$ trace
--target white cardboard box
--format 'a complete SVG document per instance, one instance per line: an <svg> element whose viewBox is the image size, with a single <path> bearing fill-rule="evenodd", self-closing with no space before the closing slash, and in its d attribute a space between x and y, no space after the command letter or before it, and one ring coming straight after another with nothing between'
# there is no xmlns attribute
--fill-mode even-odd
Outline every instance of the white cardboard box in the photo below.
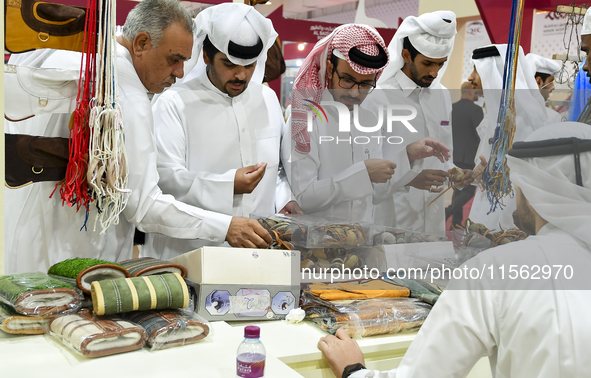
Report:
<svg viewBox="0 0 591 378"><path fill-rule="evenodd" d="M300 275L300 251L294 251L251 249L219 247L204 247L169 260L187 268L187 283L193 296L196 313L208 320L240 321L274 319L283 319L291 309L299 307Z"/></svg>

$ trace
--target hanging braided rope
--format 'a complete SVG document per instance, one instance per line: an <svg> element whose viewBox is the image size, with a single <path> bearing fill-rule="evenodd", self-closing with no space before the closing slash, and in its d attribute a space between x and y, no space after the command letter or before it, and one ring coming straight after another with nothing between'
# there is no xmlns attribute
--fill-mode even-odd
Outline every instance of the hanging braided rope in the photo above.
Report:
<svg viewBox="0 0 591 378"><path fill-rule="evenodd" d="M489 213L503 207L503 198L512 193L512 186L508 176L508 168L506 162L506 153L511 148L515 132L515 84L518 65L519 47L524 6L524 0L513 0L512 6L509 37L503 77L503 87L498 118L491 153L487 167L483 174L483 179L491 207Z"/></svg>
<svg viewBox="0 0 591 378"><path fill-rule="evenodd" d="M103 234L111 224L119 224L119 215L123 210L131 192L127 187L128 179L121 110L117 102L117 86L115 21L116 9L115 0L100 1L99 12L100 16L99 27L98 52L101 58L97 63L96 74L96 88L89 120L90 128L90 145L89 149L87 179L91 196L95 200L98 211L94 226L95 231L97 222L100 222Z"/></svg>
<svg viewBox="0 0 591 378"><path fill-rule="evenodd" d="M579 64L584 60L581 56L580 36L580 27L582 26L585 12L583 7L577 7L575 1L571 5L574 12L566 14L566 24L564 28L563 39L563 46L566 51L562 62L562 66L559 72L555 74L555 82L558 84L567 84L569 88L573 89L575 80L579 70ZM570 61L571 57L571 48L573 39L576 43L574 54L577 58L576 61ZM557 0L557 10L560 3ZM569 65L572 67L569 69Z"/></svg>
<svg viewBox="0 0 591 378"><path fill-rule="evenodd" d="M79 87L76 109L72 115L70 122L69 160L65 180L56 185L56 189L60 186L60 194L63 202L69 206L76 204L76 212L82 207L88 212L82 229L86 229L90 202L94 202L97 208L94 231L99 220L104 234L111 224L117 224L131 192L127 187L127 168L121 111L117 101L117 85L115 24L116 8L116 0L87 0L88 13L85 30L85 48L81 64Z"/></svg>
<svg viewBox="0 0 591 378"><path fill-rule="evenodd" d="M81 62L78 93L76 101L76 108L71 117L69 125L70 130L69 141L69 159L65 179L58 183L54 192L59 188L62 203L72 207L76 204L76 212L83 206L88 213L90 199L86 177L89 142L89 129L88 125L90 109L90 101L93 92L95 67L97 28L97 0L87 0L87 16L85 25L84 48Z"/></svg>

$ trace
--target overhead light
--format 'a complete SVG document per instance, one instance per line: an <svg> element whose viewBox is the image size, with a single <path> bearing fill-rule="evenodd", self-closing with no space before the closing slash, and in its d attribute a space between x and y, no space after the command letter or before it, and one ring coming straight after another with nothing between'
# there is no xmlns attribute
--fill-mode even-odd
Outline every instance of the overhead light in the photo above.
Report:
<svg viewBox="0 0 591 378"><path fill-rule="evenodd" d="M305 43L299 43L297 47L299 51L303 51L305 48Z"/></svg>
<svg viewBox="0 0 591 378"><path fill-rule="evenodd" d="M272 3L273 2L269 1L264 4L266 5L272 5Z"/></svg>
<svg viewBox="0 0 591 378"><path fill-rule="evenodd" d="M299 58L296 62L296 64L298 67L302 65L303 61L300 59Z"/></svg>

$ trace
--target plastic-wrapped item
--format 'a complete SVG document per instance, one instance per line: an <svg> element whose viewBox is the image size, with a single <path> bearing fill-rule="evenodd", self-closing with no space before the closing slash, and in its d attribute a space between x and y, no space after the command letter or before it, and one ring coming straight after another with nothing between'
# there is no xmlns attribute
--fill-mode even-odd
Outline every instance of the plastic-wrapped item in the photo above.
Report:
<svg viewBox="0 0 591 378"><path fill-rule="evenodd" d="M444 237L415 231L399 229L380 225L372 225L369 237L373 242L374 246L394 244L416 243L435 242L447 241L448 240Z"/></svg>
<svg viewBox="0 0 591 378"><path fill-rule="evenodd" d="M90 294L91 290L91 283L95 281L130 277L130 274L122 265L103 260L88 258L75 258L65 260L54 265L49 268L48 274L55 276L68 282L72 282L67 279L75 280L75 284L86 294Z"/></svg>
<svg viewBox="0 0 591 378"><path fill-rule="evenodd" d="M73 285L43 273L37 272L33 273L24 273L4 276L0 277L0 301L9 305L18 313L23 315L46 316L61 313L77 311L80 307L83 296L81 291Z"/></svg>
<svg viewBox="0 0 591 378"><path fill-rule="evenodd" d="M98 315L105 315L144 310L186 308L189 302L189 293L186 283L178 273L167 273L156 275L99 281L93 282L91 292L94 312Z"/></svg>
<svg viewBox="0 0 591 378"><path fill-rule="evenodd" d="M101 317L94 315L88 310L83 310L78 313L58 316L49 323L49 334L72 349L87 357L101 357L140 349L145 344L147 336L143 328L132 322L115 317Z"/></svg>
<svg viewBox="0 0 591 378"><path fill-rule="evenodd" d="M429 304L434 305L441 294L441 291L436 289L431 285L427 283L420 280L412 279L401 278L395 277L396 278L386 279L385 281L408 288L410 291L410 297L419 299Z"/></svg>
<svg viewBox="0 0 591 378"><path fill-rule="evenodd" d="M352 269L362 267L365 265L369 249L361 248L354 249L334 248L316 248L310 249L304 248L300 248L301 254L301 269L315 269L317 270L326 268L343 269Z"/></svg>
<svg viewBox="0 0 591 378"><path fill-rule="evenodd" d="M128 270L132 277L168 273L178 273L184 279L187 274L186 268L181 265L150 257L144 257L142 258L128 260L120 262L123 267Z"/></svg>
<svg viewBox="0 0 591 378"><path fill-rule="evenodd" d="M340 300L326 301L313 296L310 292L304 291L302 308L306 310L306 318L330 334L336 333L337 329L342 328L352 337L364 337L382 334L397 333L416 329L421 326L431 310L432 306L415 298L380 298Z"/></svg>
<svg viewBox="0 0 591 378"><path fill-rule="evenodd" d="M210 326L208 322L192 311L184 310L161 310L157 311L149 311L133 312L121 314L122 318L129 320L143 327L148 335L147 344L153 350L163 349L195 343L207 337L210 331Z"/></svg>
<svg viewBox="0 0 591 378"><path fill-rule="evenodd" d="M382 297L386 298L407 297L410 295L410 290L406 287L381 280L371 280L366 282L353 284L345 282L328 284L326 283L316 283L310 284L308 288L311 294L323 300L331 301L345 299L358 299L377 298Z"/></svg>
<svg viewBox="0 0 591 378"><path fill-rule="evenodd" d="M268 230L275 242L272 248L280 249L305 248L309 249L318 248L340 248L347 249L373 246L372 242L367 239L366 235L370 230L373 225L366 223L349 223L345 220L327 217L318 217L307 215L288 215L278 214L270 216L251 214L250 217L259 221L264 228Z"/></svg>
<svg viewBox="0 0 591 378"><path fill-rule="evenodd" d="M11 307L3 303L0 303L0 329L5 332L15 334L40 334L45 333L44 327L48 324L51 319L46 317L20 315Z"/></svg>

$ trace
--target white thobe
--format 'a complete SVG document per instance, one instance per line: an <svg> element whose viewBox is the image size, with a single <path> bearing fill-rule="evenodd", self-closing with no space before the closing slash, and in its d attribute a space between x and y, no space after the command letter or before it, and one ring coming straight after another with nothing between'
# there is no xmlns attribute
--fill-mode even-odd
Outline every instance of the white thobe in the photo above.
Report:
<svg viewBox="0 0 591 378"><path fill-rule="evenodd" d="M480 357L488 356L494 378L520 377L545 378L587 376L591 370L591 361L587 356L591 341L591 329L588 315L591 310L590 295L591 281L587 273L591 267L591 250L582 241L548 223L538 231L538 235L485 251L467 263L467 268L485 269L485 278L493 265L497 274L496 280L452 280L434 307L410 346L398 368L388 372L362 370L353 374L350 378L373 377L392 378L465 377ZM509 268L514 265L518 272L523 265L530 275L536 272L536 267L552 266L551 277L559 276L558 280L509 279ZM558 265L564 269L568 265L573 267L573 278L567 279L562 270L558 273ZM498 280L501 265L505 270L505 280ZM540 269L536 277L543 277Z"/></svg>
<svg viewBox="0 0 591 378"><path fill-rule="evenodd" d="M152 111L148 92L135 72L129 51L117 43L117 54L119 101L122 111L129 176L128 188L132 190L128 203L119 219L119 225L111 225L105 234L100 235L100 225L93 231L96 208L91 204L87 231L80 231L85 219L85 211L76 212L71 208L63 207L58 193L48 199L56 184L51 182L36 183L20 189L5 189L8 219L14 219L7 228L6 245L6 273L45 271L53 264L74 257L90 257L113 261L120 261L132 258L134 224L143 232L161 232L175 237L207 239L213 244L222 243L228 230L230 219L215 213L199 209L177 201L171 195L163 195L157 184L159 179L156 164L157 153L154 144ZM67 137L69 115L54 114L12 124L6 121L6 132L18 133L28 132L33 135Z"/></svg>
<svg viewBox="0 0 591 378"><path fill-rule="evenodd" d="M291 192L285 178L278 175L279 165L280 138L284 123L280 105L274 92L264 85L251 82L242 94L232 98L213 85L205 71L196 78L168 90L155 101L153 108L158 154L158 171L160 175L160 186L163 191L186 203L231 216L247 217L252 213L268 215L278 212L291 200ZM203 246L203 241L176 239L161 235L150 235L150 240L143 249L142 255L167 259ZM266 173L251 194L234 194L234 180L237 169L263 162L267 163Z"/></svg>
<svg viewBox="0 0 591 378"><path fill-rule="evenodd" d="M388 105L403 105L412 106L417 112L417 117L409 122L418 132L412 132L400 123L394 123L390 134L385 128L381 132L386 136L401 136L405 142L399 146L384 144L384 157L390 159L407 145L427 137L439 140L452 150L453 146L451 119L452 104L449 92L442 84L435 84L428 88L421 88L400 69L392 78L380 85L371 98L372 103L370 109L376 111L381 104L385 112ZM436 201L429 205L439 194L410 187L408 192L400 191L394 194L395 214L397 227L441 236L445 236L445 199L443 195ZM423 170L429 169L446 171L453 167L452 160L442 164L436 157L425 158L422 166ZM394 111L394 115L403 115L409 112Z"/></svg>
<svg viewBox="0 0 591 378"><path fill-rule="evenodd" d="M412 169L405 150L391 159L397 166L391 179L386 184L372 184L364 161L368 159L382 159L382 148L384 141L380 131L370 132L359 131L354 125L354 112L348 112L350 131L339 132L339 115L335 106L323 105L327 115L327 122L316 116L313 122L313 130L309 131L310 141L310 152L302 155L295 150L295 143L289 138L284 138L282 148L282 157L293 192L304 213L319 216L335 217L355 222L371 222L382 223L376 208L380 208L382 212L393 211L393 206L387 204L393 192L399 190L415 178L420 170L421 164L413 164ZM373 113L359 106L359 123L365 127L376 126L378 121ZM325 90L321 101L335 101L329 91ZM291 135L291 130L286 134Z"/></svg>
<svg viewBox="0 0 591 378"><path fill-rule="evenodd" d="M562 116L558 112L553 109L549 107L546 107L546 112L548 119L548 124L555 123L563 122Z"/></svg>

